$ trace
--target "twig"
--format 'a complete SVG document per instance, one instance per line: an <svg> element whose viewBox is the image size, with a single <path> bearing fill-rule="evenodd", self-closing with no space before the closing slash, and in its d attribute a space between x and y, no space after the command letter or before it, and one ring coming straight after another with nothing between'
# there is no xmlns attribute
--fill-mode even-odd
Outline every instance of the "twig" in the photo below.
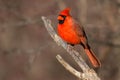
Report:
<svg viewBox="0 0 120 80"><path fill-rule="evenodd" d="M74 75L79 78L81 77L82 79L82 74L83 73L79 72L72 67L64 60L63 59L60 55L57 55L56 57L61 64L69 71Z"/></svg>
<svg viewBox="0 0 120 80"><path fill-rule="evenodd" d="M80 72L76 70L71 67L72 68L67 68L65 65L66 64L68 65L68 63L67 63L63 60L62 60L61 56L59 60L57 55L57 59L60 61L58 62L63 62L65 63L60 63L62 64L62 66L63 64L66 69L70 71L70 72L78 77L79 77L79 79L94 80L100 80L100 79L97 75L94 70L90 69L89 67L82 58L77 51L76 51L71 47L73 46L68 45L64 42L63 41L56 33L53 28L51 24L51 21L45 17L42 16L42 19L44 23L46 28L51 36L59 46L60 44L66 51L67 49L67 51L73 58L79 66L83 71L84 73L83 72L81 76L81 72ZM76 75L76 73L79 74L79 75L80 76ZM70 67L70 64L69 66Z"/></svg>

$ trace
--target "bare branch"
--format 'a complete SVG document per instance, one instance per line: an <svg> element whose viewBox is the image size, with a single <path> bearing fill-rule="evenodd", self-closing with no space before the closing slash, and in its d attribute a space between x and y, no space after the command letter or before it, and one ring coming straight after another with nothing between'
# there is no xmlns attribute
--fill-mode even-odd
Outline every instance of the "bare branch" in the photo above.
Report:
<svg viewBox="0 0 120 80"><path fill-rule="evenodd" d="M79 53L72 48L72 46L68 45L64 42L63 41L57 34L54 30L51 24L51 21L46 18L47 17L42 17L42 19L44 22L45 26L47 29L52 38L55 40L58 45L60 45L65 49L66 49L69 54L73 57L76 62L81 68L83 71L84 72L88 71L90 68L88 66L79 54Z"/></svg>
<svg viewBox="0 0 120 80"><path fill-rule="evenodd" d="M51 21L45 17L42 16L42 21L43 19L46 28L51 36L55 41L58 45L60 45L72 56L75 61L83 71L84 73L83 72L81 76L81 72L79 72L73 68L72 67L71 68L69 64L69 68L69 70L67 65L67 68L65 65L67 64L68 65L67 63L61 63L62 65L73 74L78 77L79 77L79 79L94 80L100 80L100 79L97 75L94 70L90 69L89 67L82 58L78 52L74 50L72 46L68 45L64 42L63 41L56 33L53 28L51 24ZM59 62L61 60L62 62L66 62L63 60L62 59L60 56ZM78 74L80 75L76 75L76 73ZM58 59L58 56L57 57Z"/></svg>
<svg viewBox="0 0 120 80"><path fill-rule="evenodd" d="M90 70L84 73L82 73L76 70L72 67L65 61L63 59L60 55L57 55L56 57L58 60L67 70L80 79L87 80L101 80L97 77L95 76L97 76L95 72L93 71L95 70L90 69Z"/></svg>
<svg viewBox="0 0 120 80"><path fill-rule="evenodd" d="M57 55L56 57L59 62L69 71L74 75L79 78L82 78L82 74L83 73L79 72L72 67L64 60L63 59L60 55Z"/></svg>

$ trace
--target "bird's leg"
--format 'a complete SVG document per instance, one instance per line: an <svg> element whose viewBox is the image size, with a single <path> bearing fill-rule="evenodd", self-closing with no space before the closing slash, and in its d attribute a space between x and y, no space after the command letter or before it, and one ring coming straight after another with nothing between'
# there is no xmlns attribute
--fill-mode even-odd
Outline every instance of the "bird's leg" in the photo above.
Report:
<svg viewBox="0 0 120 80"><path fill-rule="evenodd" d="M67 43L68 45L67 46L67 50L71 51L73 48L74 44Z"/></svg>
<svg viewBox="0 0 120 80"><path fill-rule="evenodd" d="M74 44L66 43L72 46L74 46Z"/></svg>

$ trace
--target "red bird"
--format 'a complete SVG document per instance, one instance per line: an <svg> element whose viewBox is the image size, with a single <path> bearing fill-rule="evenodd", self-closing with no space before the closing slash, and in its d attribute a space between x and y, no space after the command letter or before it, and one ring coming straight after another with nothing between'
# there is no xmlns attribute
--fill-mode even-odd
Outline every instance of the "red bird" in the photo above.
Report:
<svg viewBox="0 0 120 80"><path fill-rule="evenodd" d="M72 17L69 12L70 12L70 8L65 8L67 9L62 10L59 15L58 18L57 17L59 23L58 24L58 28L57 26L59 36L65 41L69 44L71 44L73 46L77 44L81 44L83 47L85 51L85 52L89 58L91 62L94 67L100 67L101 65L101 63L100 62L94 54L90 47L88 43L87 37L83 28L83 27L80 26L77 21L75 21Z"/></svg>

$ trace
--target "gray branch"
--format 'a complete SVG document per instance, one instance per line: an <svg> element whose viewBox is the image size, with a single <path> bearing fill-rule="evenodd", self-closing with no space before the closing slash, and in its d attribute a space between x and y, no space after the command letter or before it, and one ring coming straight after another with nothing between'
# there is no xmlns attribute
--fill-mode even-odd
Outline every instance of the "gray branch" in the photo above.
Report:
<svg viewBox="0 0 120 80"><path fill-rule="evenodd" d="M100 80L100 78L99 78L94 70L89 68L89 67L82 58L80 54L76 51L74 50L72 46L66 44L57 34L53 28L51 24L51 20L47 19L46 17L42 16L42 19L47 30L51 36L57 44L62 46L72 57L79 66L83 71L83 73L78 71L71 66L65 61L64 62L63 58L59 55L56 56L59 62L69 71L80 79L91 80Z"/></svg>

